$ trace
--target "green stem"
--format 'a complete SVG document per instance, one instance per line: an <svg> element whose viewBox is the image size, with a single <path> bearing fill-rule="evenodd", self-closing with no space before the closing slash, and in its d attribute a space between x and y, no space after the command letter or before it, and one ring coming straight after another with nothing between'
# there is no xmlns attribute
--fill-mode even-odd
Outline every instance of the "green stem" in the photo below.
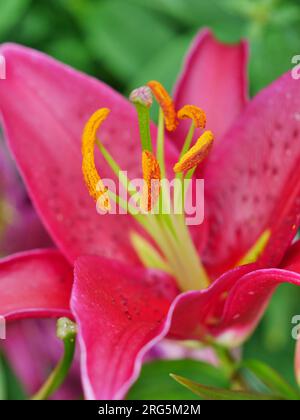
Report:
<svg viewBox="0 0 300 420"><path fill-rule="evenodd" d="M213 342L211 342L211 346L212 346L217 356L226 375L230 378L231 384L231 388L237 390L248 390L248 387L244 379L238 370L239 370L239 364L234 358L228 349Z"/></svg>
<svg viewBox="0 0 300 420"><path fill-rule="evenodd" d="M179 159L181 159L184 154L189 150L193 139L195 130L195 125L193 121L190 127L189 131L185 139L185 141L181 151Z"/></svg>
<svg viewBox="0 0 300 420"><path fill-rule="evenodd" d="M31 399L34 400L45 400L51 396L63 383L66 378L72 363L74 355L75 350L76 336L76 326L73 322L66 318L62 318L58 320L57 327L57 336L63 340L64 346L64 354L61 360L40 389Z"/></svg>

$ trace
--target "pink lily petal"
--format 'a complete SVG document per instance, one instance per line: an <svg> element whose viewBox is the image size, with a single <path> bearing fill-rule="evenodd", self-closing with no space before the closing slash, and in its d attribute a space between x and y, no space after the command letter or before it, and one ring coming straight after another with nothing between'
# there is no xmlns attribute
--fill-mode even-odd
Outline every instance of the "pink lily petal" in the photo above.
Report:
<svg viewBox="0 0 300 420"><path fill-rule="evenodd" d="M280 265L280 268L286 269L292 271L296 271L294 272L300 273L300 240L298 240L290 246L285 255Z"/></svg>
<svg viewBox="0 0 300 420"><path fill-rule="evenodd" d="M169 280L164 276L153 278L154 272L128 267L114 261L96 257L81 257L76 264L75 273L75 282L72 298L72 309L79 327L79 339L82 357L82 376L86 397L92 399L114 399L123 398L130 386L137 377L145 354L163 338L204 340L208 337L213 337L219 342L230 347L238 346L251 334L262 316L272 294L277 286L285 281L300 286L300 274L284 269L270 269L256 270L256 265L242 266L226 273L206 290L189 292L176 296L174 288L169 286Z"/></svg>
<svg viewBox="0 0 300 420"><path fill-rule="evenodd" d="M299 170L300 148L300 84L288 73L272 84L251 101L242 115L217 146L211 158L207 163L205 172L206 186L206 206L209 212L209 240L203 258L211 274L216 277L221 273L234 266L256 241L265 229L271 229L272 236L261 263L268 266L277 266L294 236L300 223L300 181Z"/></svg>
<svg viewBox="0 0 300 420"><path fill-rule="evenodd" d="M246 275L239 280L232 290L225 306L223 316L220 325L215 331L219 341L232 346L240 344L250 336L256 327L262 316L266 308L273 293L278 286L283 283L288 283L300 286L300 274L287 270L269 269L255 271Z"/></svg>
<svg viewBox="0 0 300 420"><path fill-rule="evenodd" d="M7 79L1 82L0 99L0 109L9 143L32 199L45 225L58 246L71 261L83 254L97 254L137 263L137 258L129 244L128 233L136 226L131 217L126 215L115 215L99 216L96 212L96 207L89 195L83 181L81 170L81 138L84 125L95 110L102 107L109 107L112 111L100 132L101 141L106 145L113 156L132 179L141 174L141 152L136 113L133 106L116 92L104 84L80 73L38 52L19 46L7 44L1 47L0 52L5 56L7 65ZM101 157L98 163L102 178L114 178L112 172ZM169 147L167 155L172 163L176 161L173 151Z"/></svg>
<svg viewBox="0 0 300 420"><path fill-rule="evenodd" d="M10 363L13 367L15 373L29 395L31 395L38 391L47 378L48 373L52 371L57 364L63 353L63 346L61 341L56 336L56 320L24 320L10 323L7 330L7 337L1 344ZM62 386L51 398L63 400L78 399L82 394L80 382L79 357L75 357L73 364L67 379Z"/></svg>
<svg viewBox="0 0 300 420"><path fill-rule="evenodd" d="M291 271L279 269L266 269L250 271L253 266L243 266L225 274L207 290L198 292L190 292L180 295L177 299L169 335L173 337L202 339L206 336L211 336L216 338L218 342L231 347L237 346L244 342L253 331L261 318L272 294L278 285L282 283L290 283L300 286L300 274ZM185 315L188 311L189 317Z"/></svg>
<svg viewBox="0 0 300 420"><path fill-rule="evenodd" d="M209 347L194 348L184 344L182 341L177 341L168 339L164 339L152 349L147 353L144 361L148 362L156 359L167 360L190 359L202 361L216 366L220 363L213 349Z"/></svg>
<svg viewBox="0 0 300 420"><path fill-rule="evenodd" d="M197 35L185 61L184 68L175 88L175 104L178 109L187 104L191 104L196 105L204 109L207 114L207 127L214 132L217 141L228 129L244 108L247 100L248 91L247 72L248 47L245 41L233 46L225 45L216 40L210 30L202 30ZM178 128L175 134L177 140L180 145L185 137L188 125L182 122Z"/></svg>
<svg viewBox="0 0 300 420"><path fill-rule="evenodd" d="M71 316L69 306L69 302L73 276L72 269L61 254L55 250L37 250L13 255L0 261L0 315L9 320L28 318Z"/></svg>
<svg viewBox="0 0 300 420"><path fill-rule="evenodd" d="M253 270L253 265L239 267L224 274L218 279L207 289L200 291L193 291L182 294L178 296L177 300L174 304L174 310L172 318L172 324L169 336L176 339L193 339L197 340L203 338L210 333L211 329L217 324L222 316L226 299L231 290L238 280Z"/></svg>
<svg viewBox="0 0 300 420"><path fill-rule="evenodd" d="M86 397L90 399L116 399L123 398L129 387L138 375L142 359L147 350L155 344L163 330L164 326L163 321L169 309L170 304L177 292L174 288L173 282L166 278L162 274L141 269L135 269L112 260L108 260L97 257L82 257L75 263L75 282L72 297L72 309L79 328L78 336L81 348L83 385Z"/></svg>

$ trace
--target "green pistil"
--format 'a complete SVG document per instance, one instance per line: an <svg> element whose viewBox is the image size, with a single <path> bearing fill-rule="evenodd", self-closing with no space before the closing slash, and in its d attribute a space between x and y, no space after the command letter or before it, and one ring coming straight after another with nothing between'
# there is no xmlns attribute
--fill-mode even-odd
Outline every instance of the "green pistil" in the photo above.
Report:
<svg viewBox="0 0 300 420"><path fill-rule="evenodd" d="M152 94L150 88L144 85L143 87L136 89L131 93L130 97L130 101L134 104L137 111L138 117L142 150L147 150L152 152L152 144L150 128L150 109L152 105Z"/></svg>
<svg viewBox="0 0 300 420"><path fill-rule="evenodd" d="M136 104L136 108L138 115L139 124L141 140L142 148L142 150L147 150L151 152L152 152L152 144L150 130L150 112L149 108L142 106L144 105Z"/></svg>

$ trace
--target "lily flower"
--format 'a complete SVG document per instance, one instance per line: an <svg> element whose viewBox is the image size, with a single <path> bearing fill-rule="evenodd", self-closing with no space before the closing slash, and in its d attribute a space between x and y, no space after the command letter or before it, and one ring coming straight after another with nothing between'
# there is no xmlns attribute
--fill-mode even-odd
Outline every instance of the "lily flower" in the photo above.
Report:
<svg viewBox="0 0 300 420"><path fill-rule="evenodd" d="M248 338L258 323L274 290L284 281L300 286L300 243L291 245L300 224L299 166L300 152L300 84L288 74L284 75L248 102L246 81L247 47L245 43L229 47L217 42L208 30L198 35L187 59L172 100L159 83L153 81L131 96L134 106L111 88L40 53L17 45L3 45L0 50L7 62L7 79L0 85L0 110L7 139L35 207L58 250L31 251L11 256L0 263L0 314L10 319L70 316L76 319L80 347L82 379L85 395L89 399L122 399L138 376L145 354L162 339L216 341L230 347L238 346ZM187 227L182 217L156 218L144 211L160 202L161 192L148 189L143 201L144 214L97 214L91 195L102 210L109 210L116 199L104 185L104 178L111 179L118 170L118 164L127 171L129 180L144 176L146 186L149 180L173 176L173 166L180 177L203 177L205 181L205 224ZM149 125L149 89L160 105L158 133L154 125ZM192 140L195 130L204 130L205 122L208 129L193 146ZM95 143L99 146L100 152L95 159ZM164 125L171 135L164 137ZM142 138L143 155L139 143ZM299 373L299 355L296 364ZM157 146L153 141L157 134Z"/></svg>

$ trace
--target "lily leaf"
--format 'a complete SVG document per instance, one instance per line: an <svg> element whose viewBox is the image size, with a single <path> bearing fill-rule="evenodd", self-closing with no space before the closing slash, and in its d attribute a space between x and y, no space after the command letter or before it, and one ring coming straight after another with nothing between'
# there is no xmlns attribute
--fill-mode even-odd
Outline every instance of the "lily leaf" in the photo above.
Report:
<svg viewBox="0 0 300 420"><path fill-rule="evenodd" d="M186 359L178 360L156 360L144 364L141 374L138 380L131 389L127 397L130 400L196 400L200 399L196 395L191 393L188 389L181 387L170 378L169 373L173 372L179 375L185 374L195 380L200 377L202 382L206 385L226 388L229 386L229 382L223 371L212 365L198 360Z"/></svg>
<svg viewBox="0 0 300 420"><path fill-rule="evenodd" d="M224 389L205 386L195 382L183 377L171 374L170 376L176 381L182 385L187 388L195 394L207 400L282 400L283 398L273 395L267 395L256 393L249 392L245 391L235 391Z"/></svg>
<svg viewBox="0 0 300 420"><path fill-rule="evenodd" d="M296 390L277 372L266 364L258 360L248 360L241 363L241 367L248 369L252 373L272 391L284 398L291 400L300 400L300 393Z"/></svg>
<svg viewBox="0 0 300 420"><path fill-rule="evenodd" d="M0 39L2 40L7 33L9 31L16 25L18 21L26 10L29 4L29 0L1 0L0 27Z"/></svg>
<svg viewBox="0 0 300 420"><path fill-rule="evenodd" d="M0 400L5 400L6 398L6 381L4 369L4 365L1 356L0 358Z"/></svg>
<svg viewBox="0 0 300 420"><path fill-rule="evenodd" d="M96 4L88 3L81 13L76 13L76 18L85 34L87 45L96 59L100 61L106 68L122 81L126 82L133 77L137 69L143 68L162 47L173 38L174 32L170 26L165 25L163 20L156 17L152 12L141 7L121 0L110 0L106 1L96 2ZM128 30L129 27L134 28L134 30Z"/></svg>
<svg viewBox="0 0 300 420"><path fill-rule="evenodd" d="M0 400L25 400L27 397L24 390L22 385L17 378L14 373L12 369L9 365L7 361L4 357L0 351Z"/></svg>

